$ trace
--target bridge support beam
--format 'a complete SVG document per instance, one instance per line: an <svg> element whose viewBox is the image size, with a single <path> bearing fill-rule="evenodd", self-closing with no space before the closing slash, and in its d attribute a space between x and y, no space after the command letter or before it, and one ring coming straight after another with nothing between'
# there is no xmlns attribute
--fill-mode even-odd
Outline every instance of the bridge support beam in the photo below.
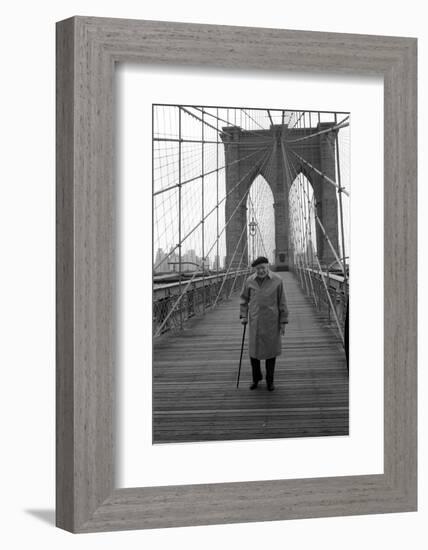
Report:
<svg viewBox="0 0 428 550"><path fill-rule="evenodd" d="M289 199L288 192L289 186L281 149L282 126L273 126L272 131L274 135L275 142L274 147L274 170L271 176L271 184L274 196L275 222L275 240L274 269L277 271L288 271L290 267L289 263L290 259L289 248Z"/></svg>
<svg viewBox="0 0 428 550"><path fill-rule="evenodd" d="M243 171L242 162L238 162L241 157L240 145L241 129L238 127L228 127L225 136L228 143L225 146L226 184L225 218L226 228L226 268L234 269L238 267L241 257L246 254L247 236L247 216L246 199L242 200L244 194L248 188L248 182L239 180L244 179L245 172ZM247 264L246 258L243 258L241 266L245 267Z"/></svg>
<svg viewBox="0 0 428 550"><path fill-rule="evenodd" d="M318 215L331 242L336 251L338 251L338 212L337 189L331 184L327 182L321 177L317 177L319 190L316 196L319 202L318 211ZM319 158L320 170L327 176L336 182L335 155L335 131L319 135ZM318 255L323 266L327 266L335 261L335 257L330 247L323 236L321 229L317 226L317 245L319 241ZM320 123L317 128L320 131L324 130L333 125L330 123Z"/></svg>

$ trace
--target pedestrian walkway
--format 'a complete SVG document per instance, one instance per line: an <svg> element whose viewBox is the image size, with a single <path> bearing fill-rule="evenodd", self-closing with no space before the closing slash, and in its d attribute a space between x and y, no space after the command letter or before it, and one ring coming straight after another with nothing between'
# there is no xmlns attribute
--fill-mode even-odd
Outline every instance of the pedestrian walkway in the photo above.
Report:
<svg viewBox="0 0 428 550"><path fill-rule="evenodd" d="M237 295L201 317L193 319L181 333L166 335L154 341L153 360L153 443L325 436L348 434L348 374L344 350L333 331L324 325L309 299L303 294L292 272L279 272L284 279L288 300L289 320L283 340L282 355L277 358L275 370L275 391L268 392L264 379L256 390L250 392L251 372L246 340L239 389L235 389L243 326L239 323L239 299ZM261 369L265 375L264 360Z"/></svg>

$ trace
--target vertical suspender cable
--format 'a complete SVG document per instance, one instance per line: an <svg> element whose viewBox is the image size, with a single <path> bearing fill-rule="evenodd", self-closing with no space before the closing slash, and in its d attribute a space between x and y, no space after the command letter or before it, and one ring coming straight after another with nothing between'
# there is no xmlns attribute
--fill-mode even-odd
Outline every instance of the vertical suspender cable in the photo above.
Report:
<svg viewBox="0 0 428 550"><path fill-rule="evenodd" d="M201 248L202 264L202 276L203 282L202 287L203 291L202 308L204 313L205 311L206 294L205 283L205 227L204 204L205 200L204 187L204 125L204 111L202 108L201 123L201 136L202 140L201 145L201 190L201 236L202 244Z"/></svg>
<svg viewBox="0 0 428 550"><path fill-rule="evenodd" d="M347 276L345 258L346 258L345 243L344 230L343 207L342 195L341 174L340 166L339 147L339 143L338 136L339 130L337 130L335 134L335 152L337 171L338 183L339 187L338 191L339 207L339 213L341 233L342 249L342 253L344 273L344 282L346 285ZM335 125L337 125L337 115L335 112Z"/></svg>
<svg viewBox="0 0 428 550"><path fill-rule="evenodd" d="M179 137L178 148L178 216L178 220L179 262L179 293L181 296L182 288L182 245L181 241L182 237L182 182L181 184L182 176L182 141L181 143L182 136L181 121L182 123L181 114L181 107L178 107L178 133ZM180 307L180 328L184 327L183 326L183 314L182 307Z"/></svg>

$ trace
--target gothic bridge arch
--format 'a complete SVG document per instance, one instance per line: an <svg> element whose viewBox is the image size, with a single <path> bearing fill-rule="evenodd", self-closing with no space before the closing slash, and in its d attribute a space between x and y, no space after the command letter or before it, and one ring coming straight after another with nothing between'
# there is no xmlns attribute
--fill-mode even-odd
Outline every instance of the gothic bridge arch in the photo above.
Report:
<svg viewBox="0 0 428 550"><path fill-rule="evenodd" d="M305 159L314 167L332 180L336 182L335 157L335 130L318 135L309 139L294 141L306 136L334 126L334 123L320 123L314 128L290 128L286 125L273 125L268 129L246 131L237 126L223 127L221 135L225 150L226 180L226 192L225 219L229 221L226 227L226 251L227 265L231 264L233 252L237 250L234 258L240 258L246 245L247 234L244 230L248 223L246 201L242 199L257 176L261 174L270 186L274 199L275 223L275 260L273 268L277 270L288 270L292 262L291 243L289 236L289 189L299 173L303 173L312 185L315 197L317 214L334 248L338 251L338 209L336 188L315 171L307 166L299 157ZM334 261L334 256L324 237L318 223L316 226L316 235L318 256L322 265L327 265Z"/></svg>

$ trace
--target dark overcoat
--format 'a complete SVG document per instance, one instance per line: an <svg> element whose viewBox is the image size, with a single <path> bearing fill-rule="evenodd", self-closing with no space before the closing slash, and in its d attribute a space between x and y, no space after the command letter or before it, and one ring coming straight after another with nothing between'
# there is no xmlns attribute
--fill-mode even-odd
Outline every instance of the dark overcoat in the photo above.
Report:
<svg viewBox="0 0 428 550"><path fill-rule="evenodd" d="M249 356L260 359L267 359L281 354L281 337L280 333L281 323L288 323L288 307L285 287L282 278L269 270L261 285L257 282L255 273L247 277L240 294L240 318L248 318L249 338Z"/></svg>

